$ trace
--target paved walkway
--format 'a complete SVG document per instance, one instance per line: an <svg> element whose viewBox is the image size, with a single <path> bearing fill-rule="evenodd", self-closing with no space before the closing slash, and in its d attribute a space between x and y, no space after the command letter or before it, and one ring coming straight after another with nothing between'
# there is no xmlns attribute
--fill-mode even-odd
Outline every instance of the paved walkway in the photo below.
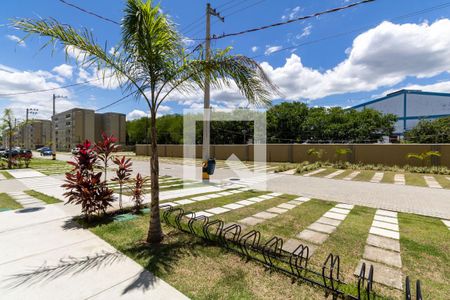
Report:
<svg viewBox="0 0 450 300"><path fill-rule="evenodd" d="M401 270L402 264L400 252L400 234L397 216L397 212L382 210L377 210L370 230L364 251L363 258L360 262L355 271L355 274L358 275L360 271L362 263L366 263L366 266L374 265L374 281L388 286L402 290L403 286L403 275Z"/></svg>
<svg viewBox="0 0 450 300"><path fill-rule="evenodd" d="M8 192L8 196L9 195L16 201L22 205L22 207L26 208L39 207L46 205L46 203L23 192Z"/></svg>
<svg viewBox="0 0 450 300"><path fill-rule="evenodd" d="M1 298L8 299L187 299L183 295L162 280L152 274L89 231L78 227L70 221L73 213L70 207L64 207L62 203L46 206L40 210L20 211L8 211L0 214L0 278L0 292Z"/></svg>
<svg viewBox="0 0 450 300"><path fill-rule="evenodd" d="M337 228L347 216L353 208L353 205L343 204L338 204L326 212L320 218L298 234L297 234L295 238L287 240L287 241L283 247L285 251L294 252L301 245L308 246L310 256L314 253L318 246L324 243L328 238Z"/></svg>

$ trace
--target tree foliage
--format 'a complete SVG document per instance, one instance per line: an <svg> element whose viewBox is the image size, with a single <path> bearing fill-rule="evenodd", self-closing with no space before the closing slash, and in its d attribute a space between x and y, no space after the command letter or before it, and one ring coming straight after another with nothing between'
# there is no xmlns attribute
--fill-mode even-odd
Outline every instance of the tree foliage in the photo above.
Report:
<svg viewBox="0 0 450 300"><path fill-rule="evenodd" d="M408 142L417 143L450 143L450 116L448 117L440 118L432 121L428 120L422 120L412 129L406 132L405 138Z"/></svg>
<svg viewBox="0 0 450 300"><path fill-rule="evenodd" d="M337 108L309 107L305 104L297 102L285 102L269 108L266 113L267 125L267 142L272 143L299 143L340 142L360 143L377 142L384 136L392 135L396 119L395 115L384 115L377 111L369 109L360 111ZM216 144L244 144L253 138L253 122L243 121L211 121L211 143ZM182 143L183 123L182 115L167 115L158 118L158 143L177 144ZM145 143L145 118L126 123L130 142ZM202 144L202 124L198 121L196 135L198 144Z"/></svg>

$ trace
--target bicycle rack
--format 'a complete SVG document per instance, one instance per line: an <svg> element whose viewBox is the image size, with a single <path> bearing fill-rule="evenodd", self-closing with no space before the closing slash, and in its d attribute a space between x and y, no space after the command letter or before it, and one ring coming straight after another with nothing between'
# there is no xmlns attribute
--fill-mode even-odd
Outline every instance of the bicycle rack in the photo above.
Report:
<svg viewBox="0 0 450 300"><path fill-rule="evenodd" d="M309 247L305 245L301 244L292 252L292 254L289 259L289 265L292 273L297 275L297 277L301 277L301 271L306 270L307 270L308 263L309 257Z"/></svg>
<svg viewBox="0 0 450 300"><path fill-rule="evenodd" d="M367 279L367 283L365 287L364 286L366 279L366 265L363 261L361 268L358 281L358 298L361 299L361 289L365 289L367 299L370 300L371 295L372 291L373 279L373 274L374 270L373 265L370 265L369 274L368 272Z"/></svg>
<svg viewBox="0 0 450 300"><path fill-rule="evenodd" d="M362 264L357 283L357 296L344 292L353 289L345 288L347 284L340 279L340 256L329 253L319 272L310 268L309 263L310 250L308 246L300 244L293 252L283 250L283 239L275 236L261 245L261 232L254 230L244 233L240 224L232 224L225 227L221 219L211 220L207 217L202 215L198 216L193 212L185 212L182 208L169 206L161 206L164 221L184 232L193 234L209 242L216 243L230 251L234 251L248 261L251 259L262 264L270 271L276 270L292 278L293 282L301 281L324 288L327 297L330 293L334 299L340 298L347 299L375 299L375 294L372 289L373 285L374 269L372 264L368 270L366 264ZM411 295L409 278L406 277L406 300L412 300ZM422 300L420 281L416 281L416 300ZM188 226L183 226L184 221Z"/></svg>
<svg viewBox="0 0 450 300"><path fill-rule="evenodd" d="M264 257L265 266L269 268L270 272L274 267L274 262L273 264L272 258L276 258L280 256L281 256L282 247L283 245L283 241L282 239L275 236L270 239L270 240L266 242L262 249L263 259Z"/></svg>
<svg viewBox="0 0 450 300"><path fill-rule="evenodd" d="M407 276L405 282L405 296L406 300L413 300L411 292L410 281L409 276ZM417 280L416 283L416 300L423 300L422 296L420 280Z"/></svg>

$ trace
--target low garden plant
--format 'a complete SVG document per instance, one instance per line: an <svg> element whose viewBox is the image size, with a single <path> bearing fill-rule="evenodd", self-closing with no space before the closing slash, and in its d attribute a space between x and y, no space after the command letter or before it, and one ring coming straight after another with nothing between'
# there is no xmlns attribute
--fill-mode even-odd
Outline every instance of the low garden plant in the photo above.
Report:
<svg viewBox="0 0 450 300"><path fill-rule="evenodd" d="M98 172L94 171L94 166L98 160L97 153L92 149L91 144L87 139L83 144L78 145L79 151L74 157L74 161L69 161L68 163L73 166L73 171L66 173L65 184L61 185L68 191L64 194L68 199L67 203L72 203L77 205L81 205L81 210L88 220L94 214L99 214L104 213L114 200L113 197L113 191L107 187L106 181L102 181L102 172Z"/></svg>
<svg viewBox="0 0 450 300"><path fill-rule="evenodd" d="M116 176L111 180L118 182L119 186L119 206L122 210L122 203L123 185L130 179L132 168L131 170L132 163L130 158L126 158L125 156L122 156L122 158L114 157L113 162L117 167L116 172Z"/></svg>

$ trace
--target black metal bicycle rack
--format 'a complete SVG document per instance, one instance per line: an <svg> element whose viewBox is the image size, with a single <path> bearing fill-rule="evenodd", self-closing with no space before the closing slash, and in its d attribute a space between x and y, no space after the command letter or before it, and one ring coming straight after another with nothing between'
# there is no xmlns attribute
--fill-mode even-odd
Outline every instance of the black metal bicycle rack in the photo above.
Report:
<svg viewBox="0 0 450 300"><path fill-rule="evenodd" d="M410 281L409 277L407 275L405 282L405 296L406 300L413 300L414 298L412 296L411 290ZM420 280L417 280L416 283L416 295L415 299L418 300L423 300L422 296Z"/></svg>
<svg viewBox="0 0 450 300"><path fill-rule="evenodd" d="M366 263L362 264L356 285L351 285L343 281L340 276L340 256L330 253L321 267L321 272L316 271L309 267L310 248L306 245L300 245L292 252L284 251L283 246L283 239L275 236L263 243L260 231L252 230L244 234L239 224L233 224L226 226L222 220L211 220L207 217L202 215L198 216L193 212L185 212L182 208L166 205L160 207L163 212L163 218L166 224L173 226L184 232L193 234L209 242L218 244L227 249L235 252L242 256L246 261L253 260L262 264L270 272L275 270L289 276L293 282L300 281L324 288L325 296L332 295L333 299L375 299L375 294L372 288L373 284L374 269L371 264L367 271ZM411 296L409 278L406 277L406 300L412 300ZM416 300L422 300L420 285L420 281L416 282Z"/></svg>

